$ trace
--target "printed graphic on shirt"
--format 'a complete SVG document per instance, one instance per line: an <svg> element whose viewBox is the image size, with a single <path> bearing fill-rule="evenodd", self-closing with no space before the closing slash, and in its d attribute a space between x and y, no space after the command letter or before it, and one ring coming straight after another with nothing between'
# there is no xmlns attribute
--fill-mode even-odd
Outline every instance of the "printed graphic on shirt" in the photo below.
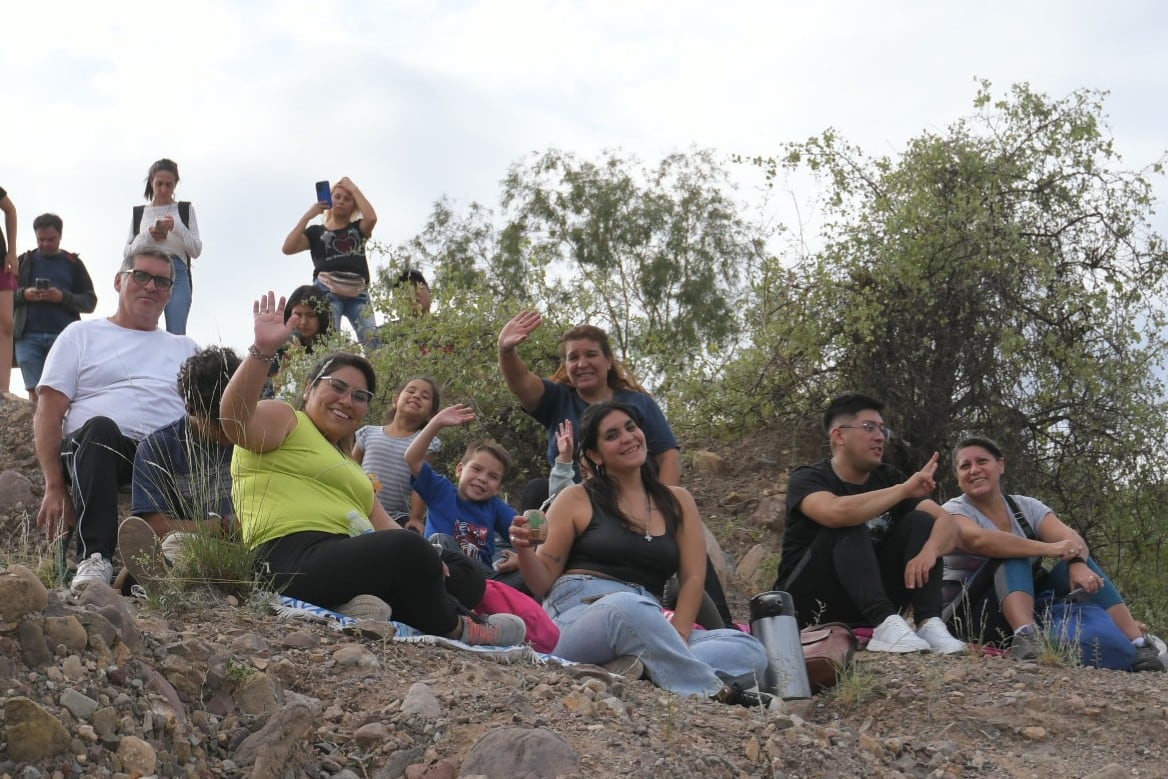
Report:
<svg viewBox="0 0 1168 779"><path fill-rule="evenodd" d="M482 553L487 547L489 528L477 526L460 520L455 523L454 530L454 536L463 554L471 558L482 558Z"/></svg>

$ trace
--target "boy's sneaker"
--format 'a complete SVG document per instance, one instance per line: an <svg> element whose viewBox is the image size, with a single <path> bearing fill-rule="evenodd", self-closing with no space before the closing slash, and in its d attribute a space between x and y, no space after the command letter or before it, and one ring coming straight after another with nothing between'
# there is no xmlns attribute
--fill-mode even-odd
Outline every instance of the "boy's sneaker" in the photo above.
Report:
<svg viewBox="0 0 1168 779"><path fill-rule="evenodd" d="M1024 628L1012 636L1007 654L1011 659L1019 661L1030 661L1037 660L1043 652L1043 640L1033 628L1026 629Z"/></svg>
<svg viewBox="0 0 1168 779"><path fill-rule="evenodd" d="M1160 657L1158 649L1155 645L1145 639L1143 646L1137 647L1135 657L1132 664L1132 671L1137 672L1163 672L1168 671Z"/></svg>
<svg viewBox="0 0 1168 779"><path fill-rule="evenodd" d="M158 583L166 577L168 569L160 548L156 533L145 520L135 516L130 516L119 525L118 536L119 554L123 564L131 577L150 595L156 594Z"/></svg>
<svg viewBox="0 0 1168 779"><path fill-rule="evenodd" d="M76 572L70 585L70 589L75 592L83 586L93 581L101 581L108 585L113 579L113 563L104 559L100 553L95 552L89 558L82 560L78 563Z"/></svg>
<svg viewBox="0 0 1168 779"><path fill-rule="evenodd" d="M931 651L931 646L926 640L918 636L904 619L896 613L887 618L873 630L873 634L866 647L868 651L894 653L926 652Z"/></svg>
<svg viewBox="0 0 1168 779"><path fill-rule="evenodd" d="M391 619L392 613L391 606L383 600L373 595L367 594L359 594L350 600L333 608L332 610L356 620L368 620L382 622L387 622Z"/></svg>
<svg viewBox="0 0 1168 779"><path fill-rule="evenodd" d="M462 616L463 625L459 640L466 644L474 645L510 646L523 644L526 637L526 625L520 617L512 614L501 613L488 615L483 623L467 616Z"/></svg>
<svg viewBox="0 0 1168 779"><path fill-rule="evenodd" d="M951 635L941 618L934 617L927 620L917 628L916 635L928 644L931 652L938 654L957 654L967 651L966 644Z"/></svg>

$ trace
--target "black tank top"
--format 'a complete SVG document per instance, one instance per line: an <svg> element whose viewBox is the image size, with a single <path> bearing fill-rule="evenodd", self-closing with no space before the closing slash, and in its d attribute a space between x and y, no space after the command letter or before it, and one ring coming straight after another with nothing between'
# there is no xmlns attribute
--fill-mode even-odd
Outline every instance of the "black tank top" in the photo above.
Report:
<svg viewBox="0 0 1168 779"><path fill-rule="evenodd" d="M640 585L655 597L661 598L666 581L679 570L679 550L675 538L669 534L654 536L647 542L643 535L628 530L620 520L601 510L589 492L592 509L592 518L587 528L575 539L565 566L565 570L580 569L594 571L617 580Z"/></svg>

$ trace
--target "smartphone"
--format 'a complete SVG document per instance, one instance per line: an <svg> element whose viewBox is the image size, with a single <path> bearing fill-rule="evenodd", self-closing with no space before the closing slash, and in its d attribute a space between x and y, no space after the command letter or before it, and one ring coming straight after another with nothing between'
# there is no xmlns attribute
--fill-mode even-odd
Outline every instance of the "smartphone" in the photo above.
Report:
<svg viewBox="0 0 1168 779"><path fill-rule="evenodd" d="M315 183L316 202L325 203L331 209L332 205L331 188L329 182L327 181L319 181Z"/></svg>
<svg viewBox="0 0 1168 779"><path fill-rule="evenodd" d="M50 287L50 280L47 278L35 278L35 288L38 290L48 290Z"/></svg>

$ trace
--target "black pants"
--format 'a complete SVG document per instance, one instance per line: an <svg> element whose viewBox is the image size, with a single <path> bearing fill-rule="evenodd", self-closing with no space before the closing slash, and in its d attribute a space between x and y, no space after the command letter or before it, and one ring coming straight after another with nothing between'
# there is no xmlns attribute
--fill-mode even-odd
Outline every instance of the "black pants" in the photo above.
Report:
<svg viewBox="0 0 1168 779"><path fill-rule="evenodd" d="M393 610L393 618L429 634L448 635L459 626L460 604L449 592L442 568L443 560L436 549L417 533L390 530L367 533L351 537L320 532L298 532L266 543L256 551L261 576L271 576L272 586L283 594L328 608L339 605L360 594L371 594L387 602ZM477 605L485 589L485 579L473 567L452 559L448 564L451 573L450 592Z"/></svg>
<svg viewBox="0 0 1168 779"><path fill-rule="evenodd" d="M77 516L78 560L87 559L94 553L100 553L107 561L112 559L117 546L118 514L118 488L131 483L134 457L138 442L123 435L115 422L107 417L94 417L62 440L62 462L71 491Z"/></svg>
<svg viewBox="0 0 1168 779"><path fill-rule="evenodd" d="M904 574L906 563L920 552L932 531L934 519L927 512L911 511L894 524L879 543L873 542L865 525L842 528L821 528L805 554L812 556L795 581L784 584L795 602L800 627L821 622L836 621L858 626L875 626L910 603L917 623L941 615L941 597L943 566L939 559L934 565L925 586L909 590L904 584ZM776 581L774 589L783 589L784 583Z"/></svg>

